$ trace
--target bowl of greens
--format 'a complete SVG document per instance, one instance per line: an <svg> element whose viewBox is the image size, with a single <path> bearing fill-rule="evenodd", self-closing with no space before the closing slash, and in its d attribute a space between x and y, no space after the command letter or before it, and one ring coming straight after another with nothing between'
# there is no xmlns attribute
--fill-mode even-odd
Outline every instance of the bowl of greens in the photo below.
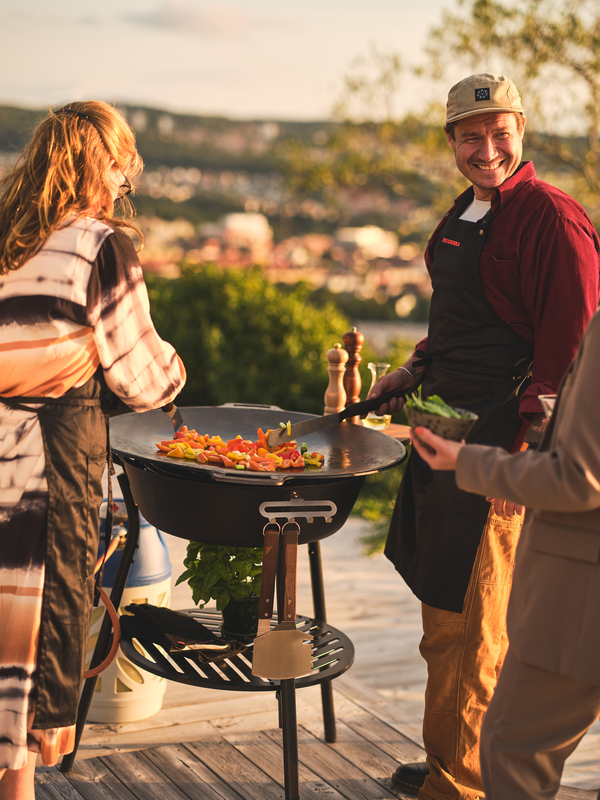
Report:
<svg viewBox="0 0 600 800"><path fill-rule="evenodd" d="M425 427L445 439L456 441L460 441L466 438L478 419L477 415L466 410L449 406L437 394L423 400L414 394L406 400L404 407L409 424L412 429L418 426Z"/></svg>

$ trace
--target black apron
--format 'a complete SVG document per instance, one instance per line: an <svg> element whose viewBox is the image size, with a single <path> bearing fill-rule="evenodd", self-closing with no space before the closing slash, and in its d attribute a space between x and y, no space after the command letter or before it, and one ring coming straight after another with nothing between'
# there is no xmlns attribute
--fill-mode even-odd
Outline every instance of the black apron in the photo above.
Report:
<svg viewBox="0 0 600 800"><path fill-rule="evenodd" d="M94 570L98 553L99 513L103 495L101 481L108 454L108 414L101 406L101 393L106 390L100 371L81 387L70 391L60 398L0 397L0 402L10 407L37 412L41 426L46 464L45 473L48 485L48 508L46 528L45 573L37 665L34 730L68 726L75 723L88 636L90 615L94 592ZM45 404L36 410L30 406L40 402Z"/></svg>
<svg viewBox="0 0 600 800"><path fill-rule="evenodd" d="M475 412L480 417L469 438L469 442L500 446L509 451L522 422L518 415L519 398L530 382L533 347L498 317L485 297L479 271L480 256L490 224L491 211L478 224L458 219L473 199L472 188L446 223L435 245L431 273L433 290L428 335L429 354L422 388L423 398L437 393L449 404ZM489 504L484 498L458 489L453 472L434 472L413 449L401 484L386 544L385 552L417 597L427 605L461 613L475 557L488 514Z"/></svg>

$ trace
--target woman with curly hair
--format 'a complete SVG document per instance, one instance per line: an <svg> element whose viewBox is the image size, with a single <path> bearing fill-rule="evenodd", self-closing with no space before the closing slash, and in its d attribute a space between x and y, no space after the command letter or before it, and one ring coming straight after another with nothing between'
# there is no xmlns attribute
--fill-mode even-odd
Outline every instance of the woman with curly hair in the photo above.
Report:
<svg viewBox="0 0 600 800"><path fill-rule="evenodd" d="M123 229L131 227L130 182L143 169L132 130L116 108L100 101L74 102L52 113L40 123L14 168L0 181L0 795L3 800L32 800L36 754L48 765L74 748L75 724L92 599L102 491L101 480L107 457L107 415L101 404L107 389L139 413L168 404L185 383L185 370L173 348L159 338L149 314L148 297L132 239Z"/></svg>

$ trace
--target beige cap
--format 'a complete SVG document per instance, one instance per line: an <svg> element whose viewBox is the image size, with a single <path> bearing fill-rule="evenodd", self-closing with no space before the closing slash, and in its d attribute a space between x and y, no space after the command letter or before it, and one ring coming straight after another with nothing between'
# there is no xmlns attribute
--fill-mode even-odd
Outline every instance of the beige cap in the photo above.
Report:
<svg viewBox="0 0 600 800"><path fill-rule="evenodd" d="M511 112L523 114L520 95L513 81L506 76L489 73L481 73L465 78L450 89L446 109L446 124L474 115L493 112Z"/></svg>

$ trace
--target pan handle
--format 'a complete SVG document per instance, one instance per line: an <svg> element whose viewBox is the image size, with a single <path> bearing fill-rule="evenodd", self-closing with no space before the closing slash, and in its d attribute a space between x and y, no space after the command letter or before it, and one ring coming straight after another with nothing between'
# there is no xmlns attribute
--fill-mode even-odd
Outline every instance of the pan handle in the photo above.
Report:
<svg viewBox="0 0 600 800"><path fill-rule="evenodd" d="M255 409L274 410L283 411L280 407L272 405L257 404L245 403L226 403L218 407L223 408L240 408Z"/></svg>
<svg viewBox="0 0 600 800"><path fill-rule="evenodd" d="M283 485L285 478L280 475L256 472L251 472L248 470L243 470L244 478L243 483L247 485L252 481L253 484L274 486L272 485ZM233 471L225 472L225 470L219 472L215 471L211 473L211 477L215 482L231 483L239 485L242 481L240 480L239 471L236 475Z"/></svg>

